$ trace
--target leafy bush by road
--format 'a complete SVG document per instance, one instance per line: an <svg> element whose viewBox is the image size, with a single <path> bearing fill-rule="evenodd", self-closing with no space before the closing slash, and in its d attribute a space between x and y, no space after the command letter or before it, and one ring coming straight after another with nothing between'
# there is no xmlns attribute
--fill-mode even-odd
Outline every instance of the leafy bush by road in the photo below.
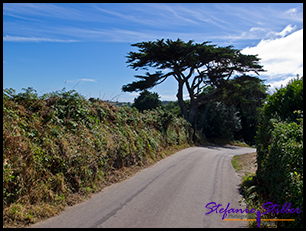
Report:
<svg viewBox="0 0 306 231"><path fill-rule="evenodd" d="M277 227L293 227L291 228L303 227L303 77L292 80L285 88L278 89L276 93L268 97L267 105L264 105L262 113L263 117L257 133L257 160L258 168L255 177L249 181L245 181L242 186L245 190L246 198L253 204L261 204L269 202L282 206L286 203L291 203L291 208L299 208L302 212L299 214L289 214L285 213L273 214L268 214L268 218L278 218L295 219L295 222L277 222Z"/></svg>

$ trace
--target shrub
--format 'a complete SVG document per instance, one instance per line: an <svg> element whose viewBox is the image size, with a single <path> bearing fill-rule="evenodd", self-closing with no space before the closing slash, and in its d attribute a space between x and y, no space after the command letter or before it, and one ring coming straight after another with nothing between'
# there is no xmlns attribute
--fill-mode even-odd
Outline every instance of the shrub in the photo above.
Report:
<svg viewBox="0 0 306 231"><path fill-rule="evenodd" d="M262 188L262 195L264 200L281 205L285 203L292 203L291 207L298 208L303 211L303 129L302 125L294 122L290 123L276 120L271 118L270 123L272 124L268 132L270 136L270 143L267 148L263 150L264 146L259 146L257 150L258 154L261 158L260 165L257 172L258 186ZM286 214L282 214L278 215L278 218L293 218L297 221L294 223L284 223L280 226L293 227L301 227L302 223L303 213L298 214L294 214L290 217Z"/></svg>
<svg viewBox="0 0 306 231"><path fill-rule="evenodd" d="M297 78L292 79L286 86L279 89L273 94L267 96L267 102L263 108L263 115L269 118L273 118L276 114L283 120L287 120L294 121L298 118L298 114L295 114L294 111L299 110L303 111L303 77L299 78L297 75Z"/></svg>
<svg viewBox="0 0 306 231"><path fill-rule="evenodd" d="M145 90L141 92L139 97L135 98L132 107L136 107L138 110L142 111L150 109L154 109L162 105L161 101L159 99L159 95L156 93L152 93L147 90Z"/></svg>
<svg viewBox="0 0 306 231"><path fill-rule="evenodd" d="M267 104L263 107L262 116L262 120L257 133L256 148L257 146L257 160L258 168L256 173L257 175L257 191L260 196L262 201L275 203L279 205L286 203L292 203L291 207L298 208L302 211L300 214L278 214L277 218L294 218L296 222L279 222L277 227L303 227L303 118L303 104L302 100L303 92L303 78L297 78L288 83L286 87L279 90L268 98ZM299 104L294 103L295 99Z"/></svg>

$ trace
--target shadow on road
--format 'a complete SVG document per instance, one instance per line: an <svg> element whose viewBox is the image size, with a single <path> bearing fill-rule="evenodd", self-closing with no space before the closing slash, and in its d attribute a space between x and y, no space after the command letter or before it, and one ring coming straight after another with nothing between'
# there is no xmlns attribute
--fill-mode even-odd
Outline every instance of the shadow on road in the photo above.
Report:
<svg viewBox="0 0 306 231"><path fill-rule="evenodd" d="M233 149L231 150L235 149L242 148L238 146L233 146L229 145L225 144L227 145L199 145L196 147L204 147L209 149L218 150L221 148L226 149Z"/></svg>

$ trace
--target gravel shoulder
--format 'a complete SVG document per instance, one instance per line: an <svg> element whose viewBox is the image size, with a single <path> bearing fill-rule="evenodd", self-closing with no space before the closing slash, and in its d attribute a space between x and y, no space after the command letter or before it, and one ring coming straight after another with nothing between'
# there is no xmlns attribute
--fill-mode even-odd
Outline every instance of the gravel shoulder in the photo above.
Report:
<svg viewBox="0 0 306 231"><path fill-rule="evenodd" d="M243 178L247 174L251 175L256 173L257 167L256 158L257 154L256 152L252 152L254 153L250 153L241 155L234 156L232 160L232 163L237 175ZM233 162L234 160L234 164Z"/></svg>

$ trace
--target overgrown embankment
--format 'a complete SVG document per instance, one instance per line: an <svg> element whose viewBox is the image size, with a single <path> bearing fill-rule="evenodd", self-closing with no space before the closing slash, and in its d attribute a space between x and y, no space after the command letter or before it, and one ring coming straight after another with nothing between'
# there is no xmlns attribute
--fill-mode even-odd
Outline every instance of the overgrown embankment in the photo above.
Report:
<svg viewBox="0 0 306 231"><path fill-rule="evenodd" d="M74 91L58 91L38 97L35 90L29 88L23 93L15 94L13 89L5 89L3 95L3 217L4 227L17 226L23 226L56 214L67 205L71 205L75 203L73 198L77 195L87 195L102 188L109 177L119 169L145 165L164 157L163 151L169 147L188 146L191 142L189 123L182 119L176 118L170 113L160 109L139 113L136 108L122 107L116 107L102 101L89 101Z"/></svg>

